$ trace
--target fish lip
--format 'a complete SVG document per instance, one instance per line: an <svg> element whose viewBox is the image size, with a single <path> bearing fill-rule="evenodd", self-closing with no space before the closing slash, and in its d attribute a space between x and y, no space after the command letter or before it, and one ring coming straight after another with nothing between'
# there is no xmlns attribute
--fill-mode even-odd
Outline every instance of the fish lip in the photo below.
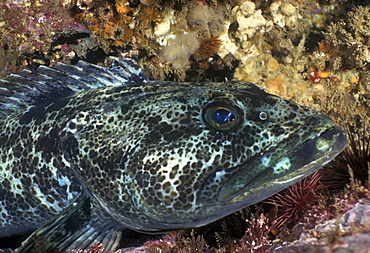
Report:
<svg viewBox="0 0 370 253"><path fill-rule="evenodd" d="M279 187L270 187L270 192L265 194L266 196L259 197L257 202L261 201L299 181L322 167L329 162L345 148L348 138L346 130L342 127L338 126L333 126L322 130L313 135L294 149L289 152L283 157L280 157L277 162L281 161L285 157L288 157L295 162L294 169L286 172L281 172L280 176L269 183ZM262 188L256 185L252 182L260 178L260 179L272 169L271 167L267 167L263 172L259 173L252 181L248 182L240 192L245 192L250 191L250 188Z"/></svg>
<svg viewBox="0 0 370 253"><path fill-rule="evenodd" d="M333 128L336 126L331 127L326 129L321 130L315 134L305 141L306 142L310 140L314 140L315 139L320 138L320 136L325 134L325 133L329 131ZM301 143L304 144L304 143L305 142Z"/></svg>
<svg viewBox="0 0 370 253"><path fill-rule="evenodd" d="M263 200L295 183L319 169L330 161L344 149L348 139L346 131L343 127L332 125L324 129L317 130L304 141L283 155L275 159L274 163L277 164L287 157L292 161L291 169L277 173L276 168L271 166L267 166L248 178L248 180L244 181L244 185L238 181L237 177L254 169L253 166L259 163L263 156L268 152L273 153L273 149L257 156L252 164L243 164L237 167L227 169L230 170L238 170L238 172L225 181L220 189L217 199L215 200L206 201L203 205L213 205L217 203L221 206L225 206L229 210L234 208L235 211L242 209L246 206L251 205ZM240 185L236 187L228 181L234 181L235 185Z"/></svg>
<svg viewBox="0 0 370 253"><path fill-rule="evenodd" d="M316 147L318 144L318 140L324 141L332 139L333 141L330 146L325 145L325 143L319 148L324 149L328 152L317 155L316 159L312 159L308 162L300 161L302 163L306 163L302 166L298 166L299 168L291 172L284 175L278 180L272 183L277 185L283 183L287 184L279 188L277 192L286 188L292 185L325 166L328 163L338 155L345 147L348 141L348 136L346 131L343 127L337 126L333 126L316 134L311 138L307 140L298 147L302 150L305 149L310 149L312 146L312 142L316 143ZM291 152L291 154L295 153L299 154L298 150L297 152ZM286 178L291 176L291 179ZM274 193L270 194L273 195Z"/></svg>

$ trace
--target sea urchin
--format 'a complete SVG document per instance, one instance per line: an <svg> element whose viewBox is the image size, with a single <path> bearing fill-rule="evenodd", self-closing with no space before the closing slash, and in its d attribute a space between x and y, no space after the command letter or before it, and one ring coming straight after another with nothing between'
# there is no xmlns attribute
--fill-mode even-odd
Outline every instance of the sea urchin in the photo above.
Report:
<svg viewBox="0 0 370 253"><path fill-rule="evenodd" d="M333 192L344 189L345 185L349 184L351 180L360 182L363 185L369 182L370 156L370 134L366 127L365 123L361 130L356 127L348 125L346 127L349 137L349 141L347 146L333 161L323 168L323 178L321 180L326 187Z"/></svg>
<svg viewBox="0 0 370 253"><path fill-rule="evenodd" d="M291 186L271 197L263 202L266 203L275 205L278 207L277 216L275 220L275 227L279 228L286 224L291 222L298 221L302 216L311 206L317 202L318 198L317 192L322 188L322 186L319 181L321 177L321 171L317 171L311 175Z"/></svg>

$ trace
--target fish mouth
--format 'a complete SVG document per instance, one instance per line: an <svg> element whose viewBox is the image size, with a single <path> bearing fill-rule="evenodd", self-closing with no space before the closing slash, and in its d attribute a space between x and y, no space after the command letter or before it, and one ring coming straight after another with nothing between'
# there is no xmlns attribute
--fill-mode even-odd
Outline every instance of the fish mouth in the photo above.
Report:
<svg viewBox="0 0 370 253"><path fill-rule="evenodd" d="M208 201L206 201L205 205L217 203L230 213L230 209L239 210L246 206L254 204L263 200L299 181L322 167L329 162L343 150L347 142L347 133L343 127L337 126L333 126L333 122L327 117L322 114L327 123L318 127L310 129L311 136L309 135L288 150L287 147L293 143L287 139L297 140L300 129L291 136L271 149L257 155L246 163L234 168L227 169L229 174L223 182L216 199Z"/></svg>
<svg viewBox="0 0 370 253"><path fill-rule="evenodd" d="M261 171L254 174L254 176L249 175L243 186L241 184L243 180L243 175L238 173L232 176L223 186L218 197L218 201L223 202L238 202L244 199L248 199L248 205L259 202L284 189L306 177L322 167L329 162L343 150L347 142L347 134L344 128L339 126L334 126L320 131L293 149L269 164L266 168ZM252 170L251 166L247 166L242 170ZM260 161L264 160L267 154L263 154ZM251 198L247 198L247 196L252 196Z"/></svg>

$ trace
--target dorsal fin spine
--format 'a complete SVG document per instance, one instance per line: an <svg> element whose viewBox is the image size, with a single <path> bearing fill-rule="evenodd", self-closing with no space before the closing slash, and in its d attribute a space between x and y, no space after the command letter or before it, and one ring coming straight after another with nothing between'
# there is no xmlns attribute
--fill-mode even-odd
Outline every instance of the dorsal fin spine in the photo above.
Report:
<svg viewBox="0 0 370 253"><path fill-rule="evenodd" d="M38 103L40 101L53 100L55 97L66 96L86 90L91 89L95 89L112 86L118 86L131 85L137 83L148 81L147 77L134 60L111 57L112 66L108 68L81 61L74 65L70 65L63 63L59 63L53 68L41 66L34 71L24 70L18 75L11 75L5 80L0 80L0 116L18 110L20 110Z"/></svg>

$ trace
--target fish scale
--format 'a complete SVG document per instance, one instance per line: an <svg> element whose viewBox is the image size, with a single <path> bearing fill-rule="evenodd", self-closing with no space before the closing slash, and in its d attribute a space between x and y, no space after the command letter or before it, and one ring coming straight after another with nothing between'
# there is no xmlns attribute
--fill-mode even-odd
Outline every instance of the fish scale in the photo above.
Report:
<svg viewBox="0 0 370 253"><path fill-rule="evenodd" d="M246 82L233 81L222 83L180 83L149 80L133 60L111 57L111 67L102 67L81 61L76 65L58 64L53 68L41 67L32 72L25 71L0 82L0 193L0 238L34 231L16 252L31 252L37 246L34 241L43 240L44 251L54 249L65 252L75 249L86 249L97 242L102 243L105 252L112 252L117 246L124 230L128 229L149 233L162 232L185 228L202 226L264 199L291 185L319 169L335 157L346 146L347 136L343 127L335 126L330 118L314 110L267 93L253 84Z"/></svg>

